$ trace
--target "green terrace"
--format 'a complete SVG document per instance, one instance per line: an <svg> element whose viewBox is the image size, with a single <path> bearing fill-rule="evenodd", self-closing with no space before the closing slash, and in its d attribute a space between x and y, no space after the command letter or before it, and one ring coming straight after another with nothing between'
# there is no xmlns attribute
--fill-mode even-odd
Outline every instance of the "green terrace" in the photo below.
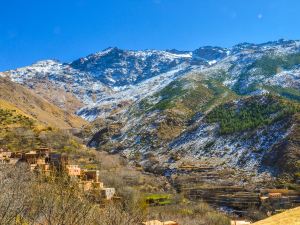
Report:
<svg viewBox="0 0 300 225"><path fill-rule="evenodd" d="M145 200L148 205L155 206L160 206L172 204L173 200L172 201L172 196L168 194L152 194L147 196L146 195Z"/></svg>

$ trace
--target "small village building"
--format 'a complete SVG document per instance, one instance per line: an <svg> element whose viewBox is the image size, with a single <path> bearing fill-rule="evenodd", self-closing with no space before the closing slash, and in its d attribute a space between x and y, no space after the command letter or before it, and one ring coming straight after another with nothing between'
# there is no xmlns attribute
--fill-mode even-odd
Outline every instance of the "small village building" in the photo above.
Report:
<svg viewBox="0 0 300 225"><path fill-rule="evenodd" d="M82 173L81 169L79 165L68 165L67 164L66 169L68 176L73 177L80 177Z"/></svg>
<svg viewBox="0 0 300 225"><path fill-rule="evenodd" d="M10 158L8 162L7 163L7 164L11 165L15 165L21 160L18 158Z"/></svg>
<svg viewBox="0 0 300 225"><path fill-rule="evenodd" d="M82 179L88 181L90 181L99 182L100 178L100 171L98 170L82 170Z"/></svg>
<svg viewBox="0 0 300 225"><path fill-rule="evenodd" d="M47 162L46 163L46 158L38 158L36 162L37 165L41 166L46 164Z"/></svg>
<svg viewBox="0 0 300 225"><path fill-rule="evenodd" d="M101 182L87 181L81 180L79 183L79 188L81 189L85 192L95 190L100 190L100 191L104 188L104 184Z"/></svg>
<svg viewBox="0 0 300 225"><path fill-rule="evenodd" d="M43 157L48 156L49 156L50 153L50 149L46 147L41 147L36 150L38 152L39 156L45 156Z"/></svg>
<svg viewBox="0 0 300 225"><path fill-rule="evenodd" d="M68 164L68 158L66 154L62 154L54 152L52 152L47 148L40 148L35 151L23 152L14 153L0 149L0 163L11 164L11 163L15 164L20 161L25 162L29 165L31 171L39 173L44 175L49 176L56 171L66 172L69 177L76 177L79 187L85 192L91 191L95 191L101 198L106 200L110 200L114 197L116 192L114 188L105 188L103 183L100 180L100 170L91 170L83 169L78 165L72 165Z"/></svg>
<svg viewBox="0 0 300 225"><path fill-rule="evenodd" d="M261 196L260 198L261 202L264 202L268 200L270 198L266 196Z"/></svg>
<svg viewBox="0 0 300 225"><path fill-rule="evenodd" d="M12 154L12 152L8 151L1 151L0 154L0 159L11 158Z"/></svg>
<svg viewBox="0 0 300 225"><path fill-rule="evenodd" d="M46 163L47 164L41 164L37 166L36 170L37 170L41 173L46 176L50 176L51 174L51 169L50 164Z"/></svg>
<svg viewBox="0 0 300 225"><path fill-rule="evenodd" d="M30 165L36 164L37 162L37 160L38 156L36 151L31 151L24 154L24 160Z"/></svg>
<svg viewBox="0 0 300 225"><path fill-rule="evenodd" d="M62 154L53 152L49 154L49 158L51 165L53 168L54 169L58 171L62 171L66 166L68 163L68 158L66 154Z"/></svg>
<svg viewBox="0 0 300 225"><path fill-rule="evenodd" d="M101 191L101 195L102 195L104 199L109 200L110 200L114 197L115 193L116 193L115 188L102 188Z"/></svg>
<svg viewBox="0 0 300 225"><path fill-rule="evenodd" d="M5 163L9 163L12 153L8 151L1 151L0 154L0 163L3 163L1 164Z"/></svg>
<svg viewBox="0 0 300 225"><path fill-rule="evenodd" d="M282 197L282 194L280 193L269 193L268 196L270 198L272 198L275 199L273 198L278 199Z"/></svg>

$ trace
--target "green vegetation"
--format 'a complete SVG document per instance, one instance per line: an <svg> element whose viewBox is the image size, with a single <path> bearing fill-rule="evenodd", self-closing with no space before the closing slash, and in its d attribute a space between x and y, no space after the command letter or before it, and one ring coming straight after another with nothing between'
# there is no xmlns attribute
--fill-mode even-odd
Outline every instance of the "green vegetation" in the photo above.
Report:
<svg viewBox="0 0 300 225"><path fill-rule="evenodd" d="M1 109L0 107L0 126L20 125L28 127L29 127L33 126L34 122L35 121L23 115L18 114L17 115L16 110Z"/></svg>
<svg viewBox="0 0 300 225"><path fill-rule="evenodd" d="M150 194L152 195L148 195L145 199L147 204L152 205L167 205L172 203L171 195L165 194Z"/></svg>
<svg viewBox="0 0 300 225"><path fill-rule="evenodd" d="M132 108L131 111L136 116L147 115L147 113L158 110L163 119L157 123L156 121L152 120L146 123L153 124L157 127L156 133L152 134L154 138L150 139L153 140L156 136L159 141L169 141L179 136L193 118L198 112L204 113L219 104L236 98L235 93L220 83L220 81L213 79L208 79L202 80L202 74L197 74L193 77L189 77L189 79L183 79L172 82L169 85L153 96L143 100L139 103L138 107ZM142 140L148 140L149 135L142 136Z"/></svg>
<svg viewBox="0 0 300 225"><path fill-rule="evenodd" d="M168 108L171 108L175 106L175 100L179 98L183 95L185 94L184 86L188 84L189 83L185 80L180 80L182 81L174 81L167 86L155 95L155 97L158 97L162 99L155 105L153 109L164 110Z"/></svg>
<svg viewBox="0 0 300 225"><path fill-rule="evenodd" d="M300 91L297 90L292 88L286 88L278 86L265 86L267 87L263 87L272 93L276 93L282 96L291 100L294 100L300 102Z"/></svg>
<svg viewBox="0 0 300 225"><path fill-rule="evenodd" d="M227 100L235 98L235 94L226 87L222 85L220 81L212 79L199 81L183 79L170 83L170 84L152 97L156 99L160 99L158 103L152 104L151 103L150 99L144 99L140 104L140 109L143 111L159 110L164 111L164 110L173 109L181 111L186 113L189 117L193 116L196 112L200 111L204 111L208 109L212 106L219 103L224 101L223 97Z"/></svg>
<svg viewBox="0 0 300 225"><path fill-rule="evenodd" d="M243 100L241 104L229 103L221 105L217 107L208 114L206 118L209 123L220 123L220 134L230 134L235 132L239 132L256 128L261 126L270 124L278 120L282 119L299 111L298 105L270 95L266 95L261 100L261 97L251 97L247 99Z"/></svg>
<svg viewBox="0 0 300 225"><path fill-rule="evenodd" d="M285 55L266 55L261 58L257 60L249 66L240 74L239 79L234 86L233 89L235 91L239 94L246 94L252 91L256 91L259 86L260 80L257 80L245 89L244 88L244 81L248 80L253 74L257 74L262 75L266 78L276 74L284 70L290 70L295 66L300 64L300 52L295 54ZM289 98L294 96L293 93L290 93L291 90L278 90L280 95L282 93L288 96L281 95ZM255 71L252 70L255 69Z"/></svg>
<svg viewBox="0 0 300 225"><path fill-rule="evenodd" d="M293 54L282 56L276 56L270 55L264 56L251 65L249 69L256 68L262 69L261 70L262 74L266 76L270 76L275 74L279 72L279 71L283 69L288 70L292 69L295 65L299 65L300 63L300 53L295 53L297 54Z"/></svg>
<svg viewBox="0 0 300 225"><path fill-rule="evenodd" d="M80 141L67 132L59 129L55 129L51 127L47 127L28 117L13 109L0 108L0 147L5 147L12 151L31 150L40 146L46 146L58 151L70 153L74 152L81 148Z"/></svg>

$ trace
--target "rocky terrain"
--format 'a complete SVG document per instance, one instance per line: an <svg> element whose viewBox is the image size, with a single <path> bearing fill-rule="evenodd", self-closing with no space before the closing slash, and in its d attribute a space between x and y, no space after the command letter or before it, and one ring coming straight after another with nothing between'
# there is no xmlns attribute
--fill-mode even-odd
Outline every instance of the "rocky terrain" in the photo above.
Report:
<svg viewBox="0 0 300 225"><path fill-rule="evenodd" d="M57 106L69 112L73 112L92 123L84 127L82 134L89 145L107 151L120 153L132 161L141 164L145 169L163 174L179 167L183 163L212 165L217 169L227 168L238 169L256 181L281 176L287 176L289 181L294 182L298 179L300 154L298 146L299 106L300 94L299 90L300 42L280 40L261 44L241 43L229 49L217 47L203 47L193 51L168 50L164 51L153 50L137 51L110 48L69 63L63 63L51 60L41 61L30 66L9 71L2 72L0 76L7 77L13 81L25 86Z"/></svg>

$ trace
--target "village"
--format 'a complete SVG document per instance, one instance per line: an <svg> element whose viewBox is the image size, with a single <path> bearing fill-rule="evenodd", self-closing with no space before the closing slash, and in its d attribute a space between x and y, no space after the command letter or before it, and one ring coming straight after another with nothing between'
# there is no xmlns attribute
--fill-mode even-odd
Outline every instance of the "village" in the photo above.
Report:
<svg viewBox="0 0 300 225"><path fill-rule="evenodd" d="M211 180L219 179L219 174L215 171L213 167L182 164L177 170L178 173L188 175L180 178L181 180L175 180L174 185L179 193L181 193L188 199L193 201L202 200L216 207L230 207L243 214L249 207L264 208L269 209L268 216L282 211L289 208L299 206L300 202L299 192L286 189L260 189L259 191L247 190L247 188L240 186L236 186L228 184L207 186L202 184L209 184ZM100 171L96 169L87 169L76 163L72 163L67 154L54 151L46 147L41 147L34 150L14 152L4 149L0 149L0 164L13 166L19 163L26 163L32 172L38 174L51 178L62 174L66 175L71 181L76 182L80 190L86 193L94 195L94 200L100 205L104 206L107 201L119 201L120 197L117 196L115 187L106 187L100 178ZM150 206L159 206L161 202L172 204L172 202L168 196L163 196L154 200L153 198L146 199L146 203ZM146 225L180 225L174 221L168 221L162 222L158 220L150 220L141 224ZM252 224L247 220L234 218L231 222L232 225L241 225Z"/></svg>
<svg viewBox="0 0 300 225"><path fill-rule="evenodd" d="M109 188L104 186L103 182L100 181L99 170L83 169L78 165L69 163L68 155L63 153L59 153L55 152L48 148L44 147L37 148L39 149L26 152L12 152L4 149L0 149L0 164L15 165L19 163L27 163L31 171L48 177L52 177L62 173L67 175L71 180L77 182L79 187L82 191L86 193L91 192L96 193L97 196L100 196L99 202L113 200L117 200L115 188Z"/></svg>

